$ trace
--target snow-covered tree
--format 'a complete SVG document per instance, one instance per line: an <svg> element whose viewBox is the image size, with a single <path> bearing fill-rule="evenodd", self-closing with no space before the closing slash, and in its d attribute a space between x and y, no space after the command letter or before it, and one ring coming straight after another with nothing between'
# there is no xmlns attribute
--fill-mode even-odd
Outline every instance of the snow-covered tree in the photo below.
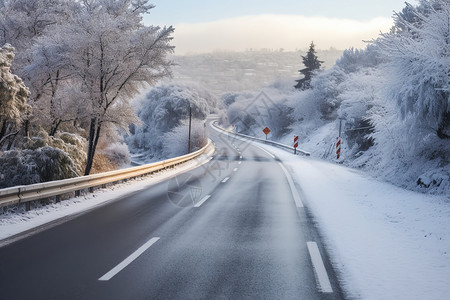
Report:
<svg viewBox="0 0 450 300"><path fill-rule="evenodd" d="M54 136L61 126L69 122L76 123L76 120L82 118L79 107L80 91L82 87L80 83L75 80L72 70L66 67L66 63L61 56L51 52L55 50L58 45L51 44L59 38L46 36L41 38L33 45L32 49L31 63L25 67L24 73L28 79L34 113L31 120L47 130L50 135ZM63 52L64 48L59 50Z"/></svg>
<svg viewBox="0 0 450 300"><path fill-rule="evenodd" d="M381 54L385 55L389 60L386 73L391 75L390 85L391 89L390 96L397 101L404 120L409 122L416 128L427 128L435 132L440 139L450 139L450 82L449 78L450 68L450 2L443 0L423 0L418 8L408 4L407 9L408 14L397 14L395 18L396 28L389 33L384 34L374 42Z"/></svg>
<svg viewBox="0 0 450 300"><path fill-rule="evenodd" d="M298 80L296 80L297 84L296 83L295 88L304 90L310 88L310 84L314 71L319 70L323 61L318 60L316 49L315 51L315 46L313 42L311 42L309 49L306 55L307 56L302 56L303 63L305 67L304 69L299 70L299 71L304 77Z"/></svg>
<svg viewBox="0 0 450 300"><path fill-rule="evenodd" d="M21 72L22 68L28 64L30 54L28 51L34 43L36 37L44 35L47 29L54 25L66 22L68 17L72 12L76 11L75 7L78 6L77 1L65 0L4 0L0 2L0 45L8 43L14 46L17 50L16 67L19 75L22 76Z"/></svg>
<svg viewBox="0 0 450 300"><path fill-rule="evenodd" d="M78 1L64 0L5 0L0 2L0 44L4 43L8 43L14 46L16 50L16 57L13 71L23 79L26 85L30 88L31 94L29 98L29 103L34 114L30 114L24 122L25 134L30 135L29 129L41 126L47 127L46 124L47 120L50 115L48 110L44 109L44 103L36 101L45 93L42 89L47 89L48 81L45 85L42 78L46 73L31 76L25 70L33 59L32 55L34 46L37 38L41 38L45 36L50 28L67 22L71 14L75 14L78 10L79 5Z"/></svg>
<svg viewBox="0 0 450 300"><path fill-rule="evenodd" d="M55 39L53 43L46 43L50 48L47 52L60 57L55 60L64 62L64 67L71 72L74 79L80 82L79 104L86 113L89 119L88 140L88 155L85 174L90 174L96 149L104 126L112 123L124 129L135 119L135 115L128 101L146 84L152 85L159 79L169 75L171 63L166 56L174 50L170 44L173 27L164 28L142 25L142 14L148 13L153 6L149 4L147 0L85 0L79 13L71 17L65 25L52 28L48 36Z"/></svg>
<svg viewBox="0 0 450 300"><path fill-rule="evenodd" d="M0 48L0 149L1 149L8 136L14 136L17 132L13 132L22 121L24 116L29 109L27 103L27 99L29 95L29 91L20 78L12 73L11 72L11 68L14 57L14 49L11 45L7 44Z"/></svg>

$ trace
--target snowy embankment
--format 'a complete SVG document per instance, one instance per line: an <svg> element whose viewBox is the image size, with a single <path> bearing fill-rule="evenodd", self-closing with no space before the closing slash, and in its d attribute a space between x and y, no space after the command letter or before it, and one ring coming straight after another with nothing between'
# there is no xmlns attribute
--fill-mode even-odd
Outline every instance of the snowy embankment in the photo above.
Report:
<svg viewBox="0 0 450 300"><path fill-rule="evenodd" d="M100 189L92 193L48 205L38 207L28 212L23 211L22 213L12 212L0 215L0 247L4 242L8 243L7 238L29 231L53 222L57 220L64 220L71 217L88 211L107 202L116 200L130 193L145 189L179 174L186 172L207 162L212 154L212 150L211 152L172 168L160 171L142 178L137 178L125 183L117 184L104 189Z"/></svg>
<svg viewBox="0 0 450 300"><path fill-rule="evenodd" d="M446 299L450 293L450 196L432 196L405 190L375 179L361 172L338 165L309 158L298 157L279 149L265 145L260 145L279 157L292 173L295 180L299 185L301 195L308 209L316 221L334 265L339 272L345 290L355 299Z"/></svg>

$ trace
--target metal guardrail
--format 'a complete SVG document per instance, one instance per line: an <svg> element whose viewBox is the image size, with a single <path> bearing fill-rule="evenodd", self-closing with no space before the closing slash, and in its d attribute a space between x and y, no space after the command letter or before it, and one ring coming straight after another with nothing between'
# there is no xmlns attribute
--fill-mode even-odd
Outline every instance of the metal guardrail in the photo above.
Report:
<svg viewBox="0 0 450 300"><path fill-rule="evenodd" d="M175 165L183 163L198 157L207 152L214 146L210 139L208 144L198 151L178 157L150 164L119 170L67 179L48 182L28 185L17 186L0 190L0 207L23 203L28 203L31 201L48 198L54 196L58 196L73 192L81 191L82 190L137 177L153 173Z"/></svg>
<svg viewBox="0 0 450 300"><path fill-rule="evenodd" d="M279 143L268 140L266 140L238 133L227 130L218 126L214 123L212 123L212 125L220 130L224 131L228 133L248 139L256 141L274 146L282 149L287 150L294 152L294 147ZM308 156L310 156L310 153L306 151L297 148L296 152L303 155Z"/></svg>

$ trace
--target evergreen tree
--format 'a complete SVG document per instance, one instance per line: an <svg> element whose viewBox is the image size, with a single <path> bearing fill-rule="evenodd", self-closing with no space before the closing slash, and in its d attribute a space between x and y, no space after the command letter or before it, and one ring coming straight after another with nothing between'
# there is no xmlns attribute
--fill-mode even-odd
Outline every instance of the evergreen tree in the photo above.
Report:
<svg viewBox="0 0 450 300"><path fill-rule="evenodd" d="M312 76L314 71L320 69L321 65L323 61L318 60L315 49L315 46L313 42L311 42L310 47L306 55L307 56L302 56L304 66L306 67L298 72L305 76L302 79L296 80L297 84L296 83L295 88L304 90L310 88L310 84Z"/></svg>

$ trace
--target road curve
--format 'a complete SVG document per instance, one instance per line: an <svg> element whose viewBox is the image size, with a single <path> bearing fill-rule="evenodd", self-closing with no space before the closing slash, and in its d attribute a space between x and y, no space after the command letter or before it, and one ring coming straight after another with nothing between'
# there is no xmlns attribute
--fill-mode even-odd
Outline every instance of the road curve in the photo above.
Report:
<svg viewBox="0 0 450 300"><path fill-rule="evenodd" d="M344 299L343 294L312 220L297 191L298 183L293 182L288 171L278 159L252 142L247 142L210 128L210 135L217 149L213 159L207 164L145 190L123 197L64 223L0 248L0 300L20 299Z"/></svg>

